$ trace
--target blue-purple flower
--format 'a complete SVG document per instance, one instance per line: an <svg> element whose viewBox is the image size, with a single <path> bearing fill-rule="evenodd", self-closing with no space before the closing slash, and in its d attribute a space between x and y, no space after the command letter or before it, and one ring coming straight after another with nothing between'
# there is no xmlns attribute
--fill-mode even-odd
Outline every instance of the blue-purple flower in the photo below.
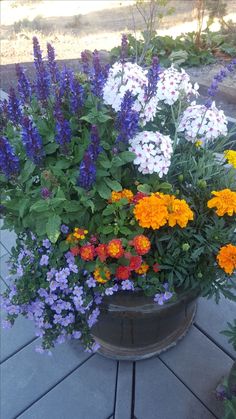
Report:
<svg viewBox="0 0 236 419"><path fill-rule="evenodd" d="M22 119L22 112L20 106L20 102L16 95L14 88L11 87L9 92L8 103L8 107L7 111L10 121L17 125L20 124L20 123Z"/></svg>
<svg viewBox="0 0 236 419"><path fill-rule="evenodd" d="M9 142L6 137L2 136L0 138L0 171L3 172L6 177L9 178L17 177L18 173L19 175L20 165L19 159L17 156L13 148Z"/></svg>
<svg viewBox="0 0 236 419"><path fill-rule="evenodd" d="M216 94L218 90L219 86L219 85L229 74L229 73L234 71L236 64L236 58L235 58L216 74L213 78L213 80L208 90L208 98L206 102L205 101L205 106L208 108L210 108L212 104L212 99Z"/></svg>
<svg viewBox="0 0 236 419"><path fill-rule="evenodd" d="M59 80L60 76L59 72L55 59L55 50L50 43L47 43L47 49L48 65L51 78L51 80L53 83L57 83Z"/></svg>
<svg viewBox="0 0 236 419"><path fill-rule="evenodd" d="M55 112L54 112L56 124L56 133L55 138L56 142L60 145L61 151L65 154L67 154L69 150L68 149L68 144L70 143L72 134L69 121L65 118L59 101L57 101L55 107Z"/></svg>
<svg viewBox="0 0 236 419"><path fill-rule="evenodd" d="M36 127L27 115L22 118L22 141L26 151L27 156L37 165L41 163L44 155L42 138L41 137Z"/></svg>
<svg viewBox="0 0 236 419"><path fill-rule="evenodd" d="M147 77L148 79L148 85L147 85L145 90L146 96L146 101L150 100L156 93L157 89L157 83L160 77L159 77L161 70L159 63L159 61L157 57L153 57L152 64L152 65L148 71Z"/></svg>
<svg viewBox="0 0 236 419"><path fill-rule="evenodd" d="M132 95L130 91L126 91L123 100L121 104L121 110L117 113L116 127L119 133L116 140L116 143L122 143L127 144L129 139L133 138L138 131L139 117L138 112L132 109L135 99Z"/></svg>
<svg viewBox="0 0 236 419"><path fill-rule="evenodd" d="M90 143L85 153L82 161L80 165L80 169L78 181L79 186L80 186L87 190L91 189L92 186L96 180L96 161L100 152L101 152L100 140L97 127L93 124L91 131L90 139Z"/></svg>
<svg viewBox="0 0 236 419"><path fill-rule="evenodd" d="M15 69L16 67L16 72L18 80L18 90L22 105L23 104L24 104L30 100L32 92L31 86L29 81L25 74L25 72L21 65L20 64L16 64Z"/></svg>
<svg viewBox="0 0 236 419"><path fill-rule="evenodd" d="M36 84L35 86L38 99L42 101L43 102L47 101L48 98L50 93L50 78L45 65L43 61L42 54L39 43L37 37L33 36L33 43L34 61L36 72Z"/></svg>

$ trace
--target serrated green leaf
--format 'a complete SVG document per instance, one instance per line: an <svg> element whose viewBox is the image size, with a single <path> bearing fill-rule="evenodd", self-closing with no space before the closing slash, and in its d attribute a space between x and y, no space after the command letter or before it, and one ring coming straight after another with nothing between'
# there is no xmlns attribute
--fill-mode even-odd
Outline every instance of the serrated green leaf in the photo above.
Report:
<svg viewBox="0 0 236 419"><path fill-rule="evenodd" d="M109 199L111 195L111 189L107 187L105 183L99 183L97 186L97 191L100 196L104 199Z"/></svg>
<svg viewBox="0 0 236 419"><path fill-rule="evenodd" d="M48 200L41 200L43 199L39 200L33 204L30 208L30 212L34 211L37 212L44 212L48 210L49 206Z"/></svg>

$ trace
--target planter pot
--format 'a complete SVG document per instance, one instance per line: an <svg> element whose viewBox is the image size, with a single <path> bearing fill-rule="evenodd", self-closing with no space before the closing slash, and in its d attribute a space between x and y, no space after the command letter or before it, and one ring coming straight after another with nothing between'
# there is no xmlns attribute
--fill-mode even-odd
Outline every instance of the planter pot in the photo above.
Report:
<svg viewBox="0 0 236 419"><path fill-rule="evenodd" d="M196 304L198 293L191 291L179 293L176 301L168 303L162 306L155 303L151 297L147 297L140 291L131 292L127 291L123 291L108 297L104 297L103 302L100 307L101 311L98 322L92 329L93 336L100 345L99 353L107 357L118 360L140 360L157 355L171 347L180 339L185 335L192 323L196 312Z"/></svg>
<svg viewBox="0 0 236 419"><path fill-rule="evenodd" d="M228 383L230 394L235 397L236 395L236 361L235 361L231 369L228 380Z"/></svg>

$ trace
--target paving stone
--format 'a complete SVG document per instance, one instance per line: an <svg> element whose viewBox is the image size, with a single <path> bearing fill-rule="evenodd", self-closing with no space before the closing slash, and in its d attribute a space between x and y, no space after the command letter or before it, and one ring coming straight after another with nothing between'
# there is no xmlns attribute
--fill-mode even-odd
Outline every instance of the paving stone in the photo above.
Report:
<svg viewBox="0 0 236 419"><path fill-rule="evenodd" d="M8 253L6 254L0 258L0 277L8 284L10 283L9 272L8 262L10 254Z"/></svg>
<svg viewBox="0 0 236 419"><path fill-rule="evenodd" d="M1 365L0 369L1 391L1 406L0 410L2 419L13 419L37 400L53 387L62 379L90 356L88 353L84 353L77 342L72 342L62 345L57 346L53 351L53 356L41 355L35 352L36 340L29 345L20 351ZM50 408L55 409L59 400L53 402ZM95 380L96 374L94 369L94 378L91 377L91 382ZM62 397L62 403L65 403L65 397ZM100 387L102 392L102 385Z"/></svg>
<svg viewBox="0 0 236 419"><path fill-rule="evenodd" d="M136 363L135 384L135 414L138 419L213 419L214 417L204 406L175 376L157 357L146 361L140 361Z"/></svg>
<svg viewBox="0 0 236 419"><path fill-rule="evenodd" d="M118 373L117 388L116 397L115 414L114 419L130 419L131 415L132 395L132 390L133 368L133 362L124 362L120 361L119 364Z"/></svg>
<svg viewBox="0 0 236 419"><path fill-rule="evenodd" d="M5 248L8 252L11 252L11 248L15 245L16 235L13 231L4 230L0 230L0 241Z"/></svg>
<svg viewBox="0 0 236 419"><path fill-rule="evenodd" d="M16 320L12 329L0 329L1 336L0 345L0 362L2 362L7 358L8 358L14 354L34 339L35 335L35 330L33 322L22 317L20 317ZM5 318L5 314L1 312L1 320Z"/></svg>
<svg viewBox="0 0 236 419"><path fill-rule="evenodd" d="M212 338L235 358L236 357L236 353L231 344L228 343L228 338L219 332L228 328L227 322L232 322L236 317L236 302L227 299L222 296L218 305L213 299L208 300L205 298L200 298L199 300L197 313L195 321L196 325L198 326Z"/></svg>
<svg viewBox="0 0 236 419"><path fill-rule="evenodd" d="M106 359L98 355L95 355L79 368L70 375L42 398L19 417L19 419L40 419L44 418L57 419L105 419L111 416L114 408L114 400L117 363L114 361Z"/></svg>
<svg viewBox="0 0 236 419"><path fill-rule="evenodd" d="M227 375L233 363L232 359L228 356L195 327L192 327L185 338L178 343L175 347L160 355L160 357L164 362L173 372L197 397L201 399L208 408L219 418L220 418L223 412L222 409L223 408L222 403L216 400L215 395L215 391L216 387L223 377Z"/></svg>

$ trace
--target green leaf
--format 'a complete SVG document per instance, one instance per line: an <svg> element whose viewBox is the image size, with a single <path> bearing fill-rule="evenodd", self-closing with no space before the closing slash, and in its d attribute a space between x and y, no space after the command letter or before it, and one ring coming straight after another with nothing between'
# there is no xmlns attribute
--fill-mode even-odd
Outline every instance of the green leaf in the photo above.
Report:
<svg viewBox="0 0 236 419"><path fill-rule="evenodd" d="M113 190L117 192L121 191L122 190L122 186L121 185L118 181L110 179L111 178L106 178L104 179L107 185Z"/></svg>
<svg viewBox="0 0 236 419"><path fill-rule="evenodd" d="M26 209L30 202L30 199L26 198L27 199L21 199L19 207L19 214L21 218L23 217Z"/></svg>
<svg viewBox="0 0 236 419"><path fill-rule="evenodd" d="M146 184L140 184L142 185L138 185L137 188L138 191L144 193L150 193L151 189L150 185Z"/></svg>
<svg viewBox="0 0 236 419"><path fill-rule="evenodd" d="M66 198L61 198L57 197L59 198L55 197L57 198L51 198L49 202L49 205L54 208L58 207L59 206L65 201L66 201Z"/></svg>
<svg viewBox="0 0 236 419"><path fill-rule="evenodd" d="M111 195L111 190L107 187L105 183L99 183L97 186L97 190L100 196L104 199L109 199Z"/></svg>
<svg viewBox="0 0 236 419"><path fill-rule="evenodd" d="M50 143L48 144L44 147L44 150L47 155L48 154L53 154L58 148L58 144L56 143Z"/></svg>
<svg viewBox="0 0 236 419"><path fill-rule="evenodd" d="M81 205L79 201L72 200L70 201L66 201L63 205L64 209L68 212L76 212L80 210L81 210Z"/></svg>
<svg viewBox="0 0 236 419"><path fill-rule="evenodd" d="M21 176L21 181L24 182L29 179L32 174L33 173L36 166L35 165L32 161L28 160L27 160L21 173L20 178Z"/></svg>
<svg viewBox="0 0 236 419"><path fill-rule="evenodd" d="M49 206L48 200L42 200L42 199L38 201L33 204L30 208L30 212L34 211L37 212L44 212L48 210Z"/></svg>
<svg viewBox="0 0 236 419"><path fill-rule="evenodd" d="M128 228L124 226L123 226L119 228L119 230L122 234L127 235L133 234L132 233L132 231Z"/></svg>
<svg viewBox="0 0 236 419"><path fill-rule="evenodd" d="M128 151L124 151L119 154L119 157L126 163L132 162L136 158L136 154L132 152Z"/></svg>
<svg viewBox="0 0 236 419"><path fill-rule="evenodd" d="M107 216L113 214L115 211L115 209L113 205L109 205L103 210L102 214L103 216Z"/></svg>
<svg viewBox="0 0 236 419"><path fill-rule="evenodd" d="M102 230L103 235L104 234L108 234L113 233L113 226L104 226Z"/></svg>
<svg viewBox="0 0 236 419"><path fill-rule="evenodd" d="M61 219L57 214L53 214L48 220L47 224L46 225L46 232L50 241L55 244L60 234L60 231Z"/></svg>

